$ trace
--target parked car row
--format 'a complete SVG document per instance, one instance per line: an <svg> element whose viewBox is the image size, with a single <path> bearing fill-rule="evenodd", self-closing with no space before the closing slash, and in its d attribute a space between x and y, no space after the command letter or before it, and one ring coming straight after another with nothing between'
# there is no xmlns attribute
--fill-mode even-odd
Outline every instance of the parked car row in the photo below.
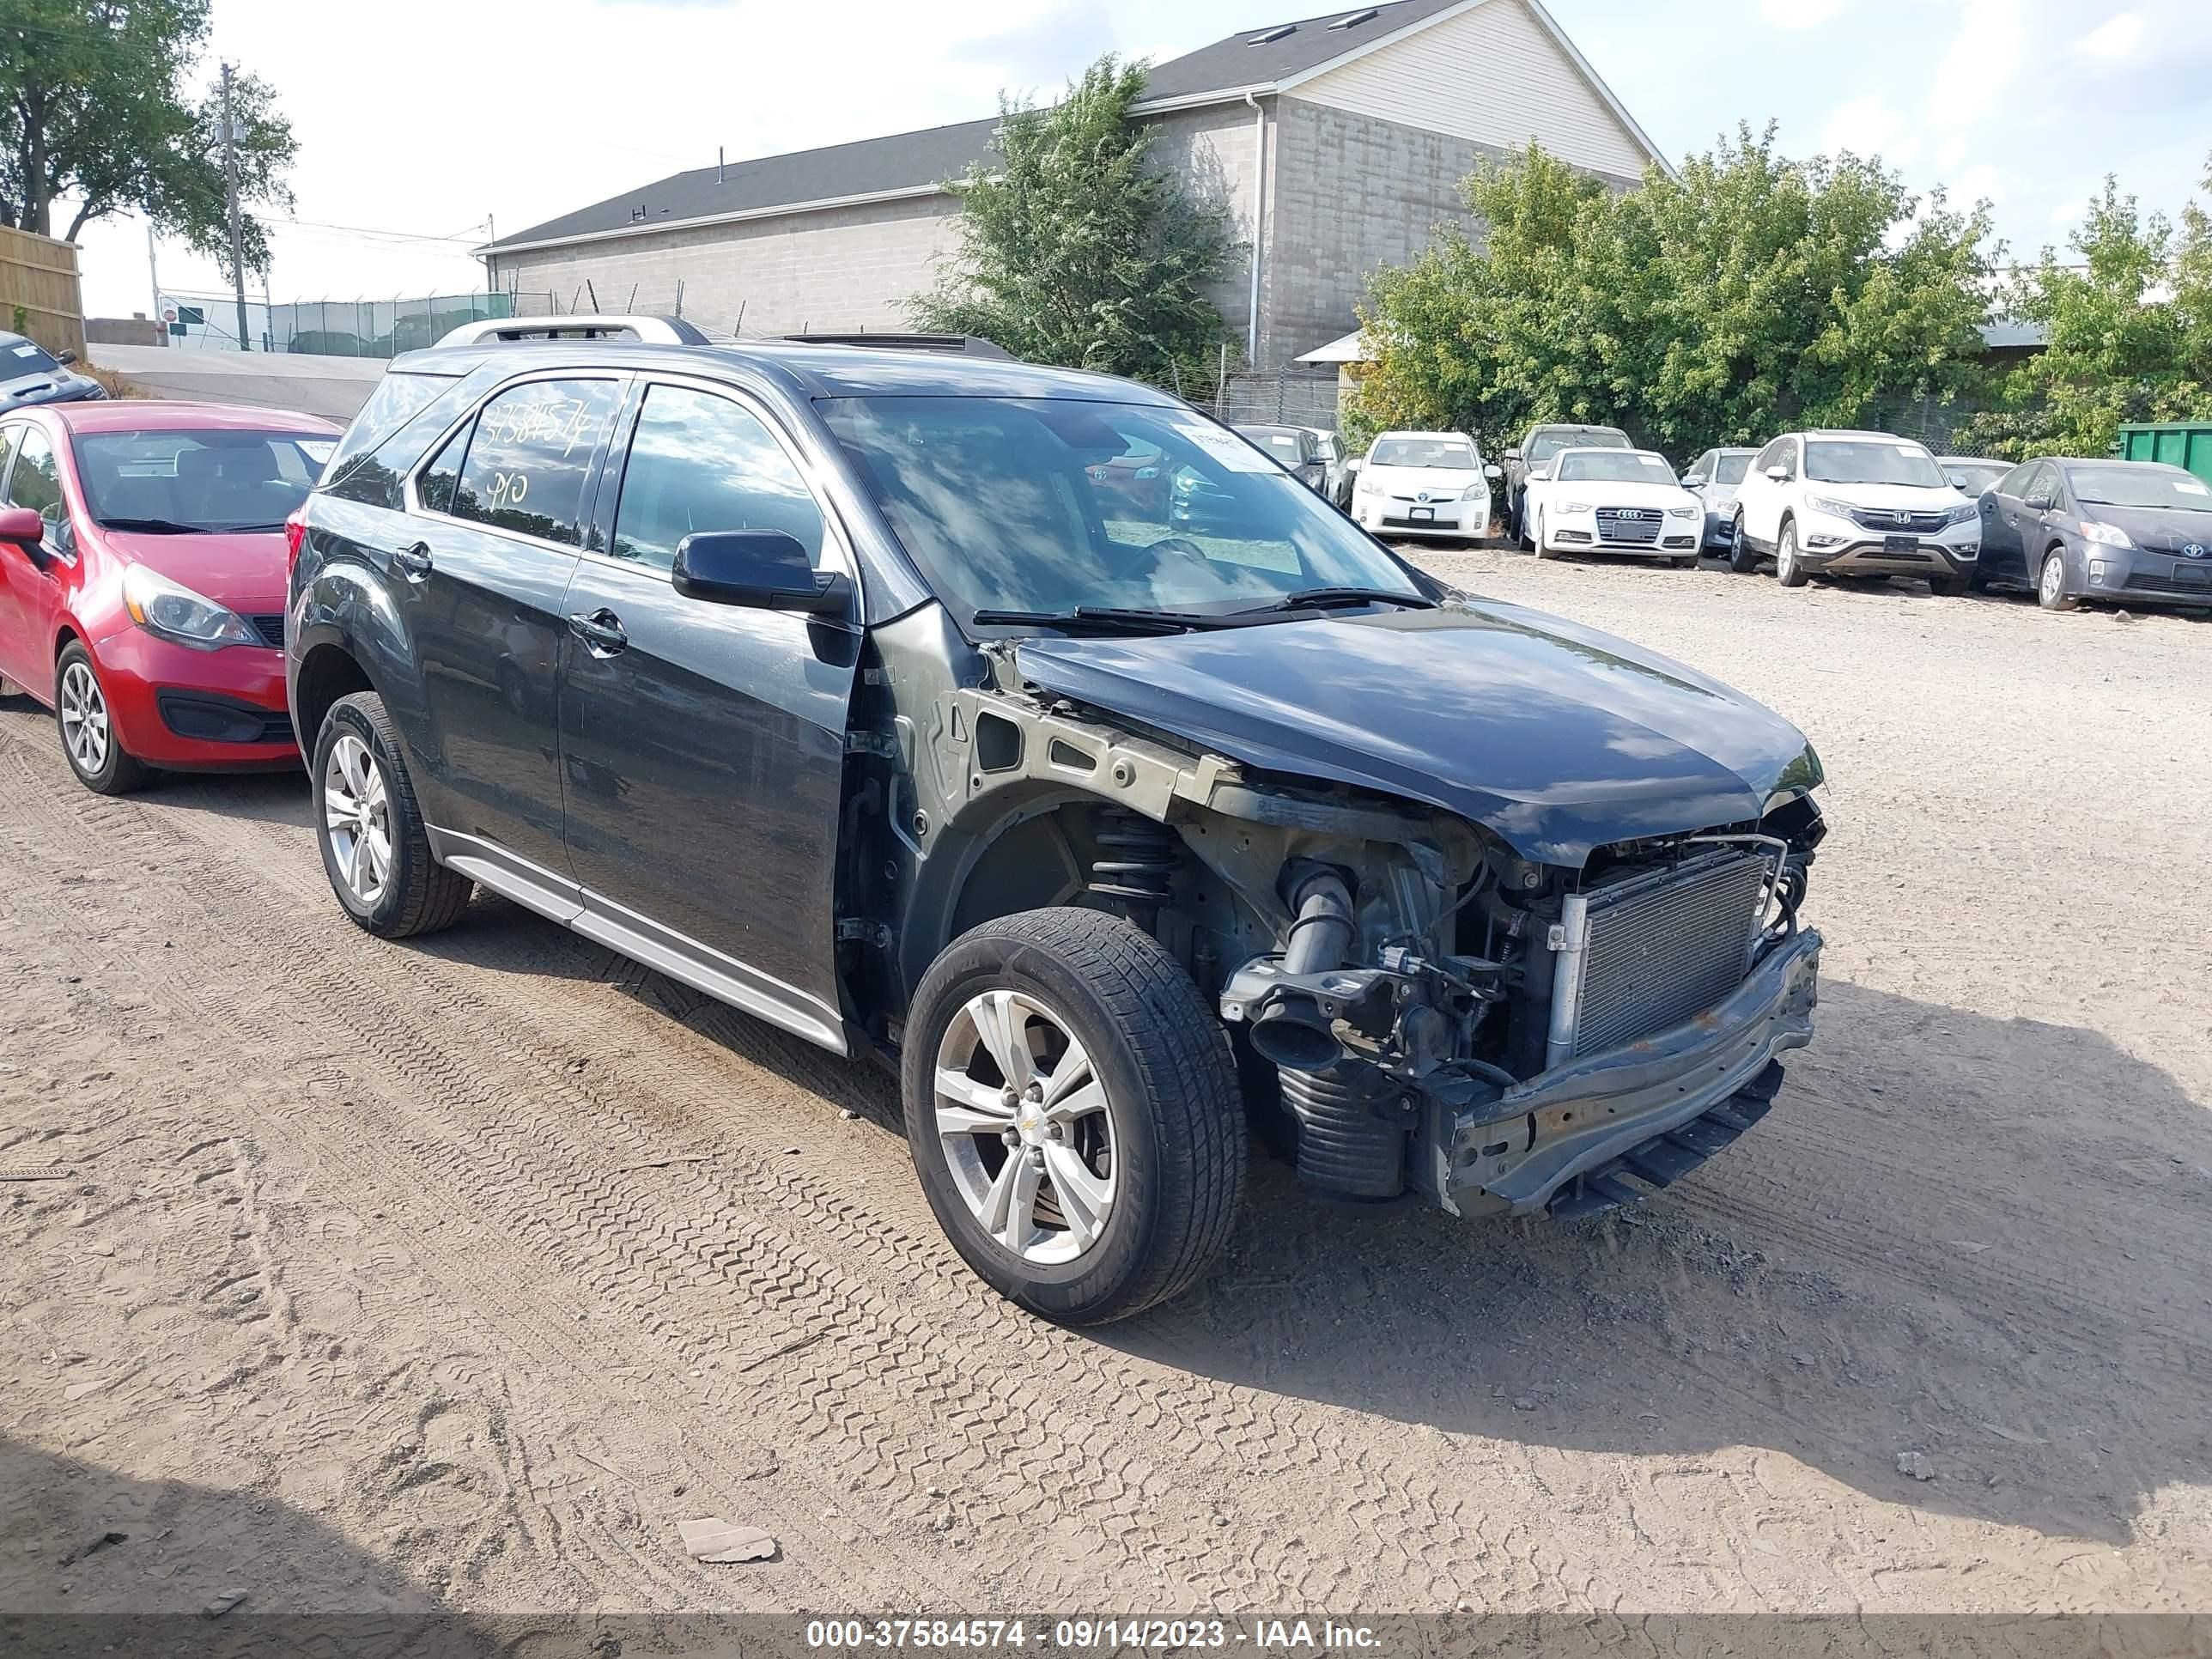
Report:
<svg viewBox="0 0 2212 1659"><path fill-rule="evenodd" d="M1413 1194L1455 1216L1583 1216L1639 1199L1721 1152L1770 1109L1784 1052L1809 1041L1821 939L1800 920L1821 824L1819 757L1789 722L1691 670L1574 623L1462 593L1401 559L1238 434L1149 387L976 356L859 346L668 344L617 337L595 317L594 337L459 343L398 358L307 489L313 423L138 408L13 423L15 468L46 510L6 521L10 678L52 702L80 778L113 787L112 757L151 759L171 692L289 712L307 755L314 839L339 912L389 939L450 926L481 886L833 1052L895 1066L921 1188L957 1250L982 1278L1024 1307L1072 1322L1113 1319L1173 1295L1203 1272L1235 1224L1249 1121L1318 1195L1360 1205ZM1370 516L1479 530L1489 472L1465 440L1421 433L1377 441L1361 478ZM237 688L280 664L287 697L253 702ZM156 707L148 726L119 718L126 678ZM79 757L95 691L107 759Z"/></svg>

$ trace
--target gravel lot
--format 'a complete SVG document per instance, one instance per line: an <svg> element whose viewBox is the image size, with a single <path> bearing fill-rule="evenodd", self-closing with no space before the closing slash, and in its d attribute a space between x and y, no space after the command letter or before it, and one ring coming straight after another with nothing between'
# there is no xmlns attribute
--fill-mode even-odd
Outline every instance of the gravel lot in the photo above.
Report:
<svg viewBox="0 0 2212 1659"><path fill-rule="evenodd" d="M70 781L41 710L0 711L0 1610L197 1609L230 1586L257 1608L1165 1610L2212 1610L2212 624L2169 617L2046 616L2022 599L1931 600L1918 588L1790 592L1721 571L1545 563L1492 553L1425 556L1455 580L1614 629L1749 690L1804 725L1828 762L1832 835L1808 909L1829 938L1820 1036L1759 1130L1642 1212L1581 1224L1461 1225L1413 1209L1356 1220L1313 1208L1267 1164L1229 1261L1199 1294L1135 1322L1081 1336L1032 1322L975 1285L940 1238L911 1178L892 1089L510 907L486 900L451 934L393 947L341 921L313 854L300 780L179 781L138 799L101 801ZM782 1547L771 1562L706 1567L685 1560L676 1522L708 1514L767 1527Z"/></svg>

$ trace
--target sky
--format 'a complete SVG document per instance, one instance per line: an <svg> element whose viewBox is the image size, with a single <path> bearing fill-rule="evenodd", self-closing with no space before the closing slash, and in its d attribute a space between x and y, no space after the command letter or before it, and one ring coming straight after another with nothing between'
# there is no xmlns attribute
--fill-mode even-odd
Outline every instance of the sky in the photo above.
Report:
<svg viewBox="0 0 2212 1659"><path fill-rule="evenodd" d="M470 292L483 278L468 251L491 225L506 234L685 167L822 145L990 114L1001 88L1051 93L1102 51L1164 58L1290 17L1251 0L991 0L982 6L906 0L538 0L525 9L476 0L382 0L374 8L302 7L294 0L215 0L207 77L225 56L275 83L301 143L294 220L276 226L271 289L277 301ZM1918 190L1946 185L1955 204L1988 198L2001 236L2024 258L2064 240L2105 173L2169 215L2201 188L2212 143L2212 0L1548 0L1553 15L1660 149L1676 161L1742 123L1777 121L1785 153L1877 153ZM88 313L125 316L153 307L145 223L125 217L88 227L81 258ZM221 291L219 270L177 245L155 249L161 287L172 293Z"/></svg>

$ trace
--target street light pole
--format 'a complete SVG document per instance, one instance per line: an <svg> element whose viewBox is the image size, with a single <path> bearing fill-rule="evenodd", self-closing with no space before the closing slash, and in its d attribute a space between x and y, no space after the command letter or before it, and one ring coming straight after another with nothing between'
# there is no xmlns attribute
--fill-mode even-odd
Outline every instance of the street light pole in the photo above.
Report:
<svg viewBox="0 0 2212 1659"><path fill-rule="evenodd" d="M233 264L237 323L237 336L240 351L251 351L243 262L244 252L236 160L236 125L233 94L234 76L231 66L225 61L221 66L223 119L223 158L231 257Z"/></svg>

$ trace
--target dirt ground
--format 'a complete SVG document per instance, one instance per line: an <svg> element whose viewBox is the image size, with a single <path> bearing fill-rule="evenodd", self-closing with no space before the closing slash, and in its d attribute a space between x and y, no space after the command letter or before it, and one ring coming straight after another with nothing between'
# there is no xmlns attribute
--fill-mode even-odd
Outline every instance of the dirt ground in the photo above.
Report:
<svg viewBox="0 0 2212 1659"><path fill-rule="evenodd" d="M0 1610L190 1609L235 1586L259 1609L489 1609L1685 1610L2212 1610L2212 623L2041 613L2025 600L1778 586L1720 571L1547 563L1487 553L1425 556L1455 580L1612 628L1751 690L1803 725L1829 764L1832 835L1808 910L1829 939L1818 1036L1759 1130L1642 1211L1581 1224L1466 1224L1410 1209L1360 1220L1311 1206L1264 1160L1234 1249L1210 1284L1169 1310L1089 1335L1042 1326L980 1289L937 1232L911 1176L892 1088L496 901L433 940L386 945L342 921L313 855L301 780L187 781L111 803L73 784L41 710L0 704ZM781 1546L770 1562L702 1567L684 1559L678 1521L710 1514L768 1528Z"/></svg>

